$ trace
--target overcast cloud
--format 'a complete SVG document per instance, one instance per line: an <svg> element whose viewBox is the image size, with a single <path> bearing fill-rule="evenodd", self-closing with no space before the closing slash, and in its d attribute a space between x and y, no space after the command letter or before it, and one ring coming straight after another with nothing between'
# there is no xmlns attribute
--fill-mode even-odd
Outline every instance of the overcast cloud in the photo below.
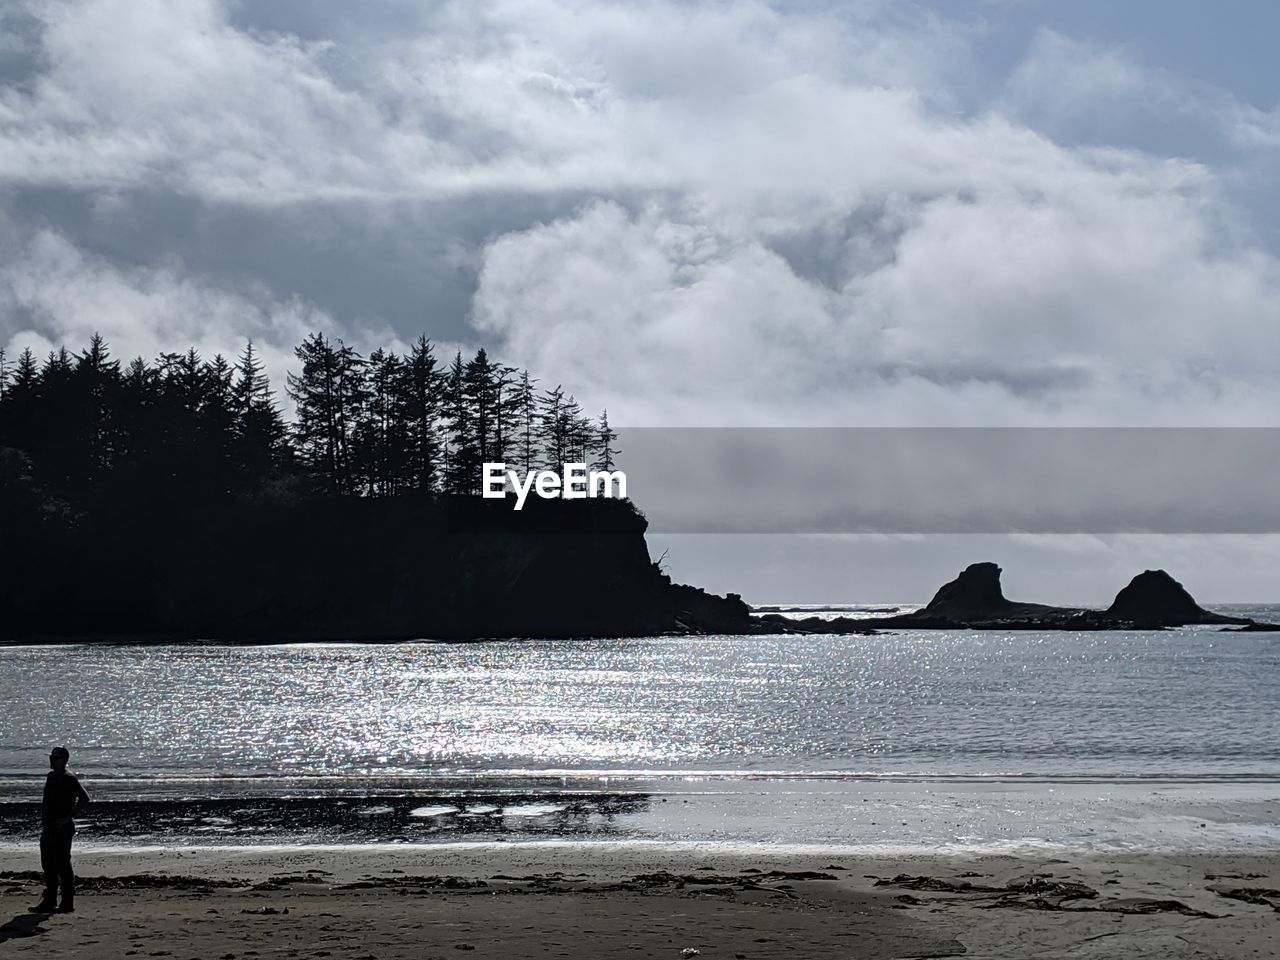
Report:
<svg viewBox="0 0 1280 960"><path fill-rule="evenodd" d="M1280 206L1270 172L1280 152L1280 114L1258 44L1277 17L1252 5L1116 4L838 2L749 3L574 0L372 0L0 0L0 347L78 346L100 329L121 356L187 347L232 353L252 335L281 380L292 347L308 329L325 329L365 347L428 335L446 345L485 346L627 425L1272 425L1280 394Z"/></svg>

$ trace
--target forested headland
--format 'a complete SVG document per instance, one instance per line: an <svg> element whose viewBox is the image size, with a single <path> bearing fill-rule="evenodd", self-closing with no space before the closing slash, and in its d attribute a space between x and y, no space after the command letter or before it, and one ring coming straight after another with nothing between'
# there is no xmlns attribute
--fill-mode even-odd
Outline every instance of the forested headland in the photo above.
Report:
<svg viewBox="0 0 1280 960"><path fill-rule="evenodd" d="M478 493L483 462L508 461L527 470L578 462L612 470L617 436L604 413L590 419L560 385L543 390L527 371L492 361L483 348L467 361L459 351L447 366L440 363L429 340L420 337L403 356L381 348L365 357L344 343L316 332L296 348L297 370L288 374L286 391L297 412L287 423L251 341L234 363L219 355L204 360L194 349L121 364L98 335L78 354L61 349L38 361L29 348L12 361L0 354L0 448L7 448L7 477L72 510L91 510L120 497L176 496L188 503L212 497L462 495Z"/></svg>
<svg viewBox="0 0 1280 960"><path fill-rule="evenodd" d="M556 470L569 461L612 470L618 440L605 412L589 418L561 386L545 388L528 372L491 360L484 350L442 363L424 336L402 354L380 348L366 357L341 341L316 333L300 344L285 389L296 413L287 419L251 342L235 360L201 357L194 349L121 363L99 335L78 352L59 349L38 360L30 350L0 361L0 570L3 581L0 635L13 637L141 635L259 639L613 635L718 627L747 618L745 605L673 585L647 555L644 517L627 501L541 501L522 513L478 496L483 462Z"/></svg>

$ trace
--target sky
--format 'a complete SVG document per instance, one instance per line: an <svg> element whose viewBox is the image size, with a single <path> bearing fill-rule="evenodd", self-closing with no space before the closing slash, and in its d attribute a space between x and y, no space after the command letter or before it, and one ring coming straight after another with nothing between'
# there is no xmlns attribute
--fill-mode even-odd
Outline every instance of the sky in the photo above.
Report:
<svg viewBox="0 0 1280 960"><path fill-rule="evenodd" d="M232 355L252 336L279 383L305 333L322 329L362 348L402 346L424 332L447 350L482 346L629 426L1272 426L1280 396L1280 102L1268 43L1280 33L1280 8L1263 2L993 0L744 2L556 0L0 0L0 347L40 353L103 332L120 358L187 347ZM1140 568L1164 565L1207 601L1280 599L1274 537L1126 537L651 537L676 577L761 600L922 599L969 560L997 559L1031 599L1103 603Z"/></svg>

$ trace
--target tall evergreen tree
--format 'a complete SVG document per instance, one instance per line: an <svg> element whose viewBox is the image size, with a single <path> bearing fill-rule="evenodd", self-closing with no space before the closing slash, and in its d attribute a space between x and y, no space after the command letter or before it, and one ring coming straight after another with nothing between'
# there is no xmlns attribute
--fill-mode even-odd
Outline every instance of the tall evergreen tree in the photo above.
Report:
<svg viewBox="0 0 1280 960"><path fill-rule="evenodd" d="M27 347L21 352L11 375L11 393L25 394L33 398L36 388L36 384L39 373L38 366L31 348Z"/></svg>
<svg viewBox="0 0 1280 960"><path fill-rule="evenodd" d="M32 433L30 454L38 481L48 485L61 495L74 496L84 493L82 444L77 422L78 407L72 357L64 347L50 352L40 370L38 381L39 387L38 421Z"/></svg>
<svg viewBox="0 0 1280 960"><path fill-rule="evenodd" d="M238 471L237 488L246 491L259 490L283 460L287 430L262 364L250 339L236 363L236 378L232 388L232 405L235 417L234 446Z"/></svg>
<svg viewBox="0 0 1280 960"><path fill-rule="evenodd" d="M199 438L198 461L205 488L211 493L225 494L234 488L238 467L235 461L237 425L233 383L236 369L220 354L216 354L213 359L203 365L202 372L204 387L199 413Z"/></svg>
<svg viewBox="0 0 1280 960"><path fill-rule="evenodd" d="M116 402L115 392L119 384L119 363L110 359L109 348L100 334L94 332L88 348L78 356L74 366L75 387L80 403L77 431L82 448L84 481L89 487L96 486L112 466L116 443L114 417Z"/></svg>
<svg viewBox="0 0 1280 960"><path fill-rule="evenodd" d="M318 332L308 338L294 352L303 365L301 374L288 376L288 393L298 406L295 430L299 456L318 476L331 492L342 494L355 493L356 483L352 453L353 430L360 417L365 399L364 377L366 362L359 354L340 340L332 342Z"/></svg>
<svg viewBox="0 0 1280 960"><path fill-rule="evenodd" d="M3 400L3 412L0 416L0 445L22 450L30 456L34 453L35 443L41 428L39 405L39 367L29 346L20 353L11 371Z"/></svg>
<svg viewBox="0 0 1280 960"><path fill-rule="evenodd" d="M444 489L447 493L458 494L469 492L474 481L472 475L479 462L475 455L471 440L472 433L471 412L466 389L465 366L458 350L445 376L443 389L444 411L444 421L446 433Z"/></svg>
<svg viewBox="0 0 1280 960"><path fill-rule="evenodd" d="M562 384L544 391L538 399L539 414L538 435L539 446L541 451L543 468L560 471L564 463L569 462L569 438L566 430L565 409L566 400Z"/></svg>
<svg viewBox="0 0 1280 960"><path fill-rule="evenodd" d="M590 420L583 415L581 407L571 394L565 401L562 409L563 424L562 428L565 438L567 462L587 462L588 458L587 453L592 441L592 426Z"/></svg>
<svg viewBox="0 0 1280 960"><path fill-rule="evenodd" d="M467 492L479 486L479 468L481 463L500 460L501 456L498 419L499 396L497 367L490 361L485 350L480 348L474 358L465 365L463 376L463 398L470 412L468 420L469 431L467 448L474 461L475 476L468 485Z"/></svg>
<svg viewBox="0 0 1280 960"><path fill-rule="evenodd" d="M356 434L357 461L364 487L370 495L391 496L401 487L407 457L403 427L397 415L397 389L402 373L402 360L392 352L379 349L370 354L367 365L365 402L361 409Z"/></svg>
<svg viewBox="0 0 1280 960"><path fill-rule="evenodd" d="M516 385L513 398L514 422L518 452L525 473L532 470L537 461L538 447L538 410L537 395L533 387L538 381L530 378L528 370L522 370Z"/></svg>
<svg viewBox="0 0 1280 960"><path fill-rule="evenodd" d="M620 451L611 445L619 438L617 432L611 429L608 418L607 408L601 414L594 428L594 446L592 451L594 458L590 464L591 469L610 471L614 470L614 458Z"/></svg>
<svg viewBox="0 0 1280 960"><path fill-rule="evenodd" d="M161 393L162 386L160 372L151 366L140 356L130 362L122 375L118 394L119 398L118 437L119 442L118 465L125 470L129 482L146 489L154 489L165 472L163 462L166 454L165 431L162 422Z"/></svg>
<svg viewBox="0 0 1280 960"><path fill-rule="evenodd" d="M504 462L519 448L519 414L520 410L519 385L516 379L517 368L505 364L494 363L493 406L495 448L492 460Z"/></svg>
<svg viewBox="0 0 1280 960"><path fill-rule="evenodd" d="M198 351L193 347L175 357L169 369L172 382L173 395L181 404L185 414L194 422L203 404L206 385L206 370L204 362Z"/></svg>
<svg viewBox="0 0 1280 960"><path fill-rule="evenodd" d="M208 385L208 368L196 348L189 348L185 353L163 353L159 359L161 379L159 421L163 436L163 458L173 490L198 490L204 496L216 485L207 474L207 440L201 419Z"/></svg>
<svg viewBox="0 0 1280 960"><path fill-rule="evenodd" d="M444 397L444 376L438 369L431 342L424 336L420 336L402 365L396 391L396 412L403 426L405 450L405 483L408 488L422 494L429 494L437 489L440 452L438 422Z"/></svg>

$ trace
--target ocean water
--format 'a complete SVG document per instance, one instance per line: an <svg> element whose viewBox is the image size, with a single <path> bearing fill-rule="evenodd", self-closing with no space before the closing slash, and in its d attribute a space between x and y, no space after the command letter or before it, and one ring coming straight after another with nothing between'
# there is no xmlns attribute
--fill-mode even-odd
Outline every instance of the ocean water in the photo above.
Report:
<svg viewBox="0 0 1280 960"><path fill-rule="evenodd" d="M1190 628L1160 632L903 632L869 636L684 637L458 644L225 646L86 645L0 648L0 834L20 836L52 745L65 743L99 803L84 838L111 841L255 842L273 839L365 841L554 838L931 846L1016 843L1193 848L1280 843L1274 812L1280 809L1280 635ZM1280 606L1221 610L1280 620Z"/></svg>

